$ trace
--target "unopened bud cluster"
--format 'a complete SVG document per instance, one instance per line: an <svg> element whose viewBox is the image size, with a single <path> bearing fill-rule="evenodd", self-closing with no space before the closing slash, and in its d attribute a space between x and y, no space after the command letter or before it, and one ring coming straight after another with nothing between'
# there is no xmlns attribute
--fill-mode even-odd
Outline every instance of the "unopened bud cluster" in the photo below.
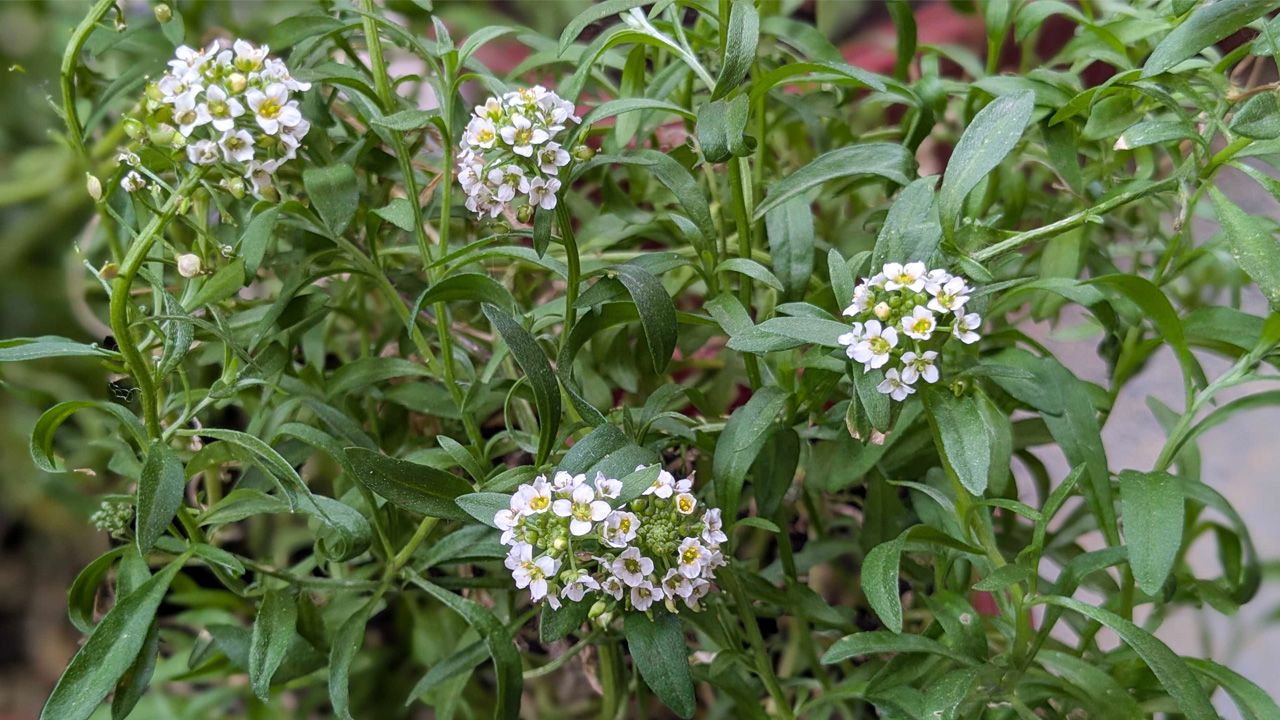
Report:
<svg viewBox="0 0 1280 720"><path fill-rule="evenodd" d="M125 131L136 143L172 153L183 153L193 165L216 166L222 173L221 185L234 194L243 195L248 188L257 197L272 195L274 173L295 155L310 127L290 93L307 91L311 84L294 79L283 61L268 56L268 48L237 39L228 49L215 40L206 48L178 47L166 73L157 81L149 82L138 108L124 122ZM134 192L146 186L146 179L136 170L127 171L121 184L126 191ZM127 151L120 156L122 163L137 167L137 155Z"/></svg>
<svg viewBox="0 0 1280 720"><path fill-rule="evenodd" d="M582 153L576 150L573 155L557 141L569 123L580 123L573 104L541 86L535 86L488 99L483 105L476 106L463 135L463 145L457 157L459 181L467 195L465 206L479 217L496 217L508 210L515 211L521 220L527 222L535 208L554 210L561 185L560 170ZM520 198L525 204L516 207Z"/></svg>
<svg viewBox="0 0 1280 720"><path fill-rule="evenodd" d="M974 290L963 276L952 274L943 269L929 269L921 262L886 263L880 272L856 285L851 305L842 313L854 319L851 330L837 338L850 359L863 364L863 373L884 367L884 380L876 386L878 391L900 402L914 393L917 380L932 384L940 379L937 361L942 346L952 337L968 345L980 340L981 317L976 313L966 313L965 306Z"/></svg>
<svg viewBox="0 0 1280 720"><path fill-rule="evenodd" d="M103 500L99 508L90 517L90 521L97 530L109 533L113 537L117 539L126 539L134 516L134 508L131 500L120 498L108 498Z"/></svg>
<svg viewBox="0 0 1280 720"><path fill-rule="evenodd" d="M620 504L621 482L598 473L592 483L584 475L558 471L550 482L544 475L518 488L508 507L495 515L495 523L502 532L502 543L511 547L506 563L519 589L529 588L532 598L558 608L564 599L579 601L592 596L597 598L588 615L594 623L604 628L624 611L647 611L657 603L676 613L679 603L692 610L700 610L700 600L711 590L715 569L725 564L720 546L728 539L722 529L720 509L700 507L692 492L692 479L678 480L664 469L640 497Z"/></svg>

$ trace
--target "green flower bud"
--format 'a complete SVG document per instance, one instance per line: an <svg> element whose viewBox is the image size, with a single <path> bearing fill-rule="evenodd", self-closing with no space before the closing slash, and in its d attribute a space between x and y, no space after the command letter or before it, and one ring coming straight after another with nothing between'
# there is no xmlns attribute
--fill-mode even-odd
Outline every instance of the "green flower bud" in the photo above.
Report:
<svg viewBox="0 0 1280 720"><path fill-rule="evenodd" d="M590 160L594 157L595 153L594 149L584 144L580 144L575 147L572 152L572 156L577 160L581 162L585 162Z"/></svg>
<svg viewBox="0 0 1280 720"><path fill-rule="evenodd" d="M174 138L180 136L175 127L162 123L153 127L148 130L148 140L155 145L166 147L171 146L174 141Z"/></svg>
<svg viewBox="0 0 1280 720"><path fill-rule="evenodd" d="M901 295L890 298L888 302L889 307L897 309L903 305L903 299Z"/></svg>
<svg viewBox="0 0 1280 720"><path fill-rule="evenodd" d="M123 128L125 132L131 139L138 140L144 136L145 132L145 128L141 121L131 117L124 120L123 124Z"/></svg>
<svg viewBox="0 0 1280 720"><path fill-rule="evenodd" d="M95 202L100 202L102 198L102 185L100 180L92 174L86 172L86 189L88 193Z"/></svg>
<svg viewBox="0 0 1280 720"><path fill-rule="evenodd" d="M519 222L527 224L532 221L534 213L534 208L529 205L522 205L517 211L516 215Z"/></svg>
<svg viewBox="0 0 1280 720"><path fill-rule="evenodd" d="M232 94L238 94L244 91L247 85L247 79L245 75L238 72L234 72L229 75L226 82L228 91Z"/></svg>
<svg viewBox="0 0 1280 720"><path fill-rule="evenodd" d="M155 6L153 11L157 21L162 24L168 23L172 18L172 10L168 4L162 3Z"/></svg>
<svg viewBox="0 0 1280 720"><path fill-rule="evenodd" d="M591 607L588 614L588 619L595 619L605 614L609 606L602 600L594 603Z"/></svg>

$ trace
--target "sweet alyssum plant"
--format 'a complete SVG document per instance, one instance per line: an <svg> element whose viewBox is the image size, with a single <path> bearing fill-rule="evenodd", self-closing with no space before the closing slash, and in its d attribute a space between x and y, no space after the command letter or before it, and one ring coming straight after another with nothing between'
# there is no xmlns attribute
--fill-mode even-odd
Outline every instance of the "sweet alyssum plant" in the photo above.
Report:
<svg viewBox="0 0 1280 720"><path fill-rule="evenodd" d="M560 717L1048 718L1215 717L1214 694L1249 718L1280 718L1276 703L1247 679L1208 658L1179 657L1154 634L1175 607L1230 614L1259 589L1259 560L1240 517L1199 470L1197 436L1236 413L1269 402L1280 323L1249 296L1280 302L1280 261L1272 219L1250 217L1214 185L1229 166L1277 194L1265 166L1280 148L1278 89L1251 80L1275 71L1277 1L1081 3L994 1L967 6L987 27L987 52L917 44L912 5L891 2L898 57L892 77L849 66L794 2L613 0L588 7L554 39L516 28L451 29L427 4L327 3L268 27L240 27L214 3L156 7L159 20L112 27L113 1L99 0L70 38L60 87L68 144L84 163L98 216L78 248L111 338L30 338L4 342L0 360L88 357L114 378L112 398L67 398L40 418L30 443L35 463L51 473L91 468L104 505L93 519L114 542L69 588L69 618L87 637L49 697L45 719L87 718L109 699L111 716L396 717ZM1182 402L1148 404L1169 435L1149 467L1113 468L1099 437L1117 397L1157 351L1173 354L1183 375ZM1097 346L1106 382L1080 380L1026 329L1032 321L1066 319ZM478 59L482 47L529 50L514 70L495 74ZM1186 550L1200 541L1216 547L1220 568L1191 565ZM1071 33L1056 50L1038 41L1051 20ZM1223 231L1197 235L1192 218L1212 212ZM1221 374L1202 368L1205 353L1227 359Z"/></svg>

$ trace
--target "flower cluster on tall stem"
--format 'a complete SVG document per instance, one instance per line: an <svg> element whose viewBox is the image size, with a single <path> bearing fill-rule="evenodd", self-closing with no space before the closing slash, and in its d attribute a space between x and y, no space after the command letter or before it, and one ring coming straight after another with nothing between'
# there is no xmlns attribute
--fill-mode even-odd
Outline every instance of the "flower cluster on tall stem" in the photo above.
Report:
<svg viewBox="0 0 1280 720"><path fill-rule="evenodd" d="M715 569L725 564L721 547L726 540L719 508L702 508L692 492L692 479L677 479L664 469L640 497L619 503L623 483L599 473L590 483L584 475L559 471L549 480L542 475L516 489L508 507L497 512L493 523L502 531L501 542L511 547L505 563L519 589L529 589L532 599L559 608L563 600L579 601L595 596L590 618L604 628L622 611L647 611L657 603L676 613L680 605L696 611L713 584Z"/></svg>
<svg viewBox="0 0 1280 720"><path fill-rule="evenodd" d="M878 273L855 286L852 302L842 313L853 319L851 330L838 338L849 359L863 364L863 372L884 368L884 378L876 389L896 401L902 401L915 392L917 382L936 383L939 378L938 358L944 344L952 338L967 345L980 340L981 317L976 313L967 312L966 306L974 291L963 276L951 274L944 269L928 269L923 262L891 263L884 265Z"/></svg>
<svg viewBox="0 0 1280 720"><path fill-rule="evenodd" d="M282 61L268 56L269 48L238 39L228 47L216 39L206 48L178 47L165 75L147 84L143 100L125 123L125 130L138 144L182 157L195 166L216 166L223 187L238 197L247 190L259 197L272 195L274 174L295 155L310 127L292 94L310 89L310 83L296 80ZM121 184L126 191L135 192L146 186L145 178L136 170L127 171ZM139 155L129 150L120 155L121 164L139 167Z"/></svg>
<svg viewBox="0 0 1280 720"><path fill-rule="evenodd" d="M580 122L573 104L541 86L535 86L488 98L484 104L477 106L464 132L462 147L457 157L459 181L467 196L465 206L479 217L496 217L508 210L518 212L522 221L528 221L534 208L555 209L562 182L561 172L572 160L571 154L559 141L568 124Z"/></svg>

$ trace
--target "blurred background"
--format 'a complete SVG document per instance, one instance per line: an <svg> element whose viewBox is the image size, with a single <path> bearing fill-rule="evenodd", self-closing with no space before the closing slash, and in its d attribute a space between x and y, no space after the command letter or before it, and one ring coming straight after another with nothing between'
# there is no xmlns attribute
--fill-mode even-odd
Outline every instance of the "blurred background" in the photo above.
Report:
<svg viewBox="0 0 1280 720"><path fill-rule="evenodd" d="M0 187L0 338L58 334L84 342L105 341L98 288L90 287L77 246L93 215L82 172L61 137L63 126L57 107L59 62L69 36L88 8L88 0L0 1ZM100 365L90 360L53 360L0 365L0 720L33 719L80 639L65 615L65 592L78 570L108 547L107 535L94 530L88 520L102 494L122 490L88 471L49 476L36 470L28 451L29 434L40 413L60 400L112 397L111 379ZM1206 434L1201 442L1205 478L1234 504L1249 524L1262 557L1280 559L1280 493L1273 489L1279 456L1273 435L1280 422L1280 409L1269 408L1238 417ZM1210 654L1280 697L1280 596L1273 566L1260 598L1232 618L1190 611L1166 624L1159 634L1179 652ZM1145 405L1148 394L1177 406L1181 387L1177 364L1161 355L1122 394L1103 434L1113 470L1149 467L1165 437ZM882 3L838 0L804 4L802 12L843 49L850 62L881 73L892 69L893 30ZM462 1L433 3L457 39L486 24L522 25L554 37L588 0ZM260 42L275 21L316 4L311 2L177 0L186 22L185 41L194 44L226 27L239 36ZM985 39L980 20L947 2L922 2L916 8L922 43L968 45L979 51ZM1100 380L1105 370L1082 318L1068 318L1055 327L1041 326L1035 330L1083 379ZM94 416L84 413L59 433L58 446L69 467L104 467L105 455L92 443ZM1256 185L1239 174L1223 176L1225 188L1246 210L1278 216L1280 207ZM498 73L513 67L528 53L521 45L490 44L480 58ZM143 0L120 0L120 16L108 15L108 22L153 23L152 4ZM402 1L388 7L417 15L430 0ZM1248 311L1262 313L1265 302L1252 296ZM1060 45L1066 38L1047 30L1044 41ZM1202 237L1210 237L1215 229L1207 220L1199 228ZM1226 365L1206 358L1206 371Z"/></svg>

